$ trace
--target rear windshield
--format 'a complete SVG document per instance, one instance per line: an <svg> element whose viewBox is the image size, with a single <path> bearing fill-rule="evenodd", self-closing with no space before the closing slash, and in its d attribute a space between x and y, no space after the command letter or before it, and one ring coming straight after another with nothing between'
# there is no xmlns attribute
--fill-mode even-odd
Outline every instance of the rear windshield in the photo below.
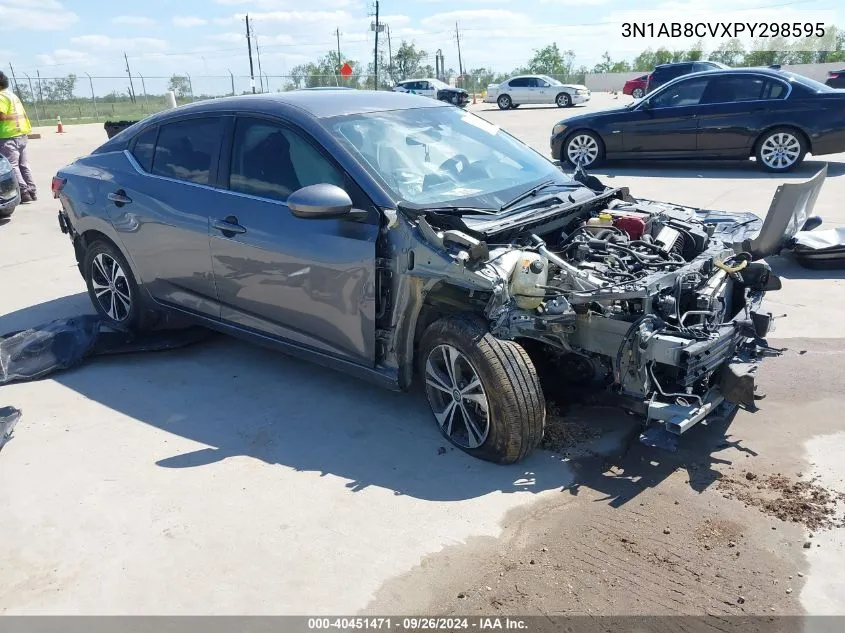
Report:
<svg viewBox="0 0 845 633"><path fill-rule="evenodd" d="M780 71L781 76L782 75L791 82L797 83L816 93L823 93L836 92L835 89L822 83L801 75L786 71Z"/></svg>

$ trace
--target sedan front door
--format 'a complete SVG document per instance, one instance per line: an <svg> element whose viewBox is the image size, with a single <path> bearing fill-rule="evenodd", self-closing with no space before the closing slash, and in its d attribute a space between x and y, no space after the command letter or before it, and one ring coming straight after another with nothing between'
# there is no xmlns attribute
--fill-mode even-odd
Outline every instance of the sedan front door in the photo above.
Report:
<svg viewBox="0 0 845 633"><path fill-rule="evenodd" d="M372 367L375 359L375 245L378 232L378 212L372 208L366 220L297 218L284 203L292 192L304 186L321 183L335 184L347 190L358 208L370 204L344 171L305 133L276 120L238 116L232 129L228 166L228 190L211 227L211 250L223 321Z"/></svg>
<svg viewBox="0 0 845 633"><path fill-rule="evenodd" d="M642 158L655 157L667 157L694 153L697 146L697 135L699 102L708 82L707 77L698 77L671 84L654 92L652 96L632 108L624 123L614 127L609 133L622 133L624 152L629 155L633 154Z"/></svg>

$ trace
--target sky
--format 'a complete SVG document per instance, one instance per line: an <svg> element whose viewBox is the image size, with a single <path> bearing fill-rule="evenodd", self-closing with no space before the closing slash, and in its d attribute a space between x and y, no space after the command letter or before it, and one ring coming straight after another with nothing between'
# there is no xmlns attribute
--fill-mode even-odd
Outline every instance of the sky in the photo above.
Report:
<svg viewBox="0 0 845 633"><path fill-rule="evenodd" d="M205 83L227 82L229 71L237 76L249 76L244 14L251 14L264 75L283 76L295 65L318 58L338 46L335 31L339 28L342 56L366 63L373 58L373 1L351 0L148 0L142 2L79 0L0 0L0 65L7 74L11 62L18 77L56 77L74 73L86 82L85 73L98 77L125 77L127 55L132 73L146 77L151 91L172 74L189 74L199 83L203 76L220 76ZM392 47L405 38L428 52L432 66L436 49L443 50L447 67L458 68L456 22L460 36L463 68L491 67L502 73L524 64L536 49L555 41L562 49L575 51L575 65L593 66L605 50L615 59L631 58L647 47L688 48L697 38L658 39L622 37L624 22L656 23L676 21L712 24L729 21L760 22L838 23L845 26L845 3L835 0L384 0L380 2L380 20L388 25ZM723 39L706 39L704 48L715 48Z"/></svg>

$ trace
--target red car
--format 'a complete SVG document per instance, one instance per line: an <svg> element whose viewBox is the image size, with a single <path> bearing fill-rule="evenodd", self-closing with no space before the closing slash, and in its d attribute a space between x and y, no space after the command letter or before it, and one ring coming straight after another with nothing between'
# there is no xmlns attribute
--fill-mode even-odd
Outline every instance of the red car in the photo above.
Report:
<svg viewBox="0 0 845 633"><path fill-rule="evenodd" d="M642 76L629 80L625 84L623 88L623 94L630 95L637 99L642 98L645 94L648 79L648 75L642 75Z"/></svg>

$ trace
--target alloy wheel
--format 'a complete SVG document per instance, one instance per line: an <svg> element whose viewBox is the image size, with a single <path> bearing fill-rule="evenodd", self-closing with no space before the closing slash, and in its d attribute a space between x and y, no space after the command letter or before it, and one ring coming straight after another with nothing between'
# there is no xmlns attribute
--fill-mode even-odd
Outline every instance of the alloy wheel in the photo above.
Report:
<svg viewBox="0 0 845 633"><path fill-rule="evenodd" d="M800 142L796 136L788 132L778 132L771 135L763 141L761 148L760 155L761 159L766 166L773 169L784 169L793 165L799 158L801 151L801 146Z"/></svg>
<svg viewBox="0 0 845 633"><path fill-rule="evenodd" d="M633 90L632 94L633 98L638 99L642 98L644 94L644 93L643 89L639 88L637 88Z"/></svg>
<svg viewBox="0 0 845 633"><path fill-rule="evenodd" d="M132 301L129 283L124 272L118 262L107 253L98 253L92 261L91 281L95 296L102 310L112 319L118 323L128 319L132 309Z"/></svg>
<svg viewBox="0 0 845 633"><path fill-rule="evenodd" d="M568 94L562 92L557 98L557 105L560 107L568 107L570 102L570 98Z"/></svg>
<svg viewBox="0 0 845 633"><path fill-rule="evenodd" d="M581 134L573 137L567 144L566 151L568 159L572 164L577 165L588 166L597 160L599 153L599 147L595 138L590 135L585 134Z"/></svg>
<svg viewBox="0 0 845 633"><path fill-rule="evenodd" d="M425 387L427 396L433 412L444 435L461 448L473 449L480 447L486 441L490 428L489 402L479 376L477 372L468 359L456 348L447 344L434 346L429 354L425 366Z"/></svg>

